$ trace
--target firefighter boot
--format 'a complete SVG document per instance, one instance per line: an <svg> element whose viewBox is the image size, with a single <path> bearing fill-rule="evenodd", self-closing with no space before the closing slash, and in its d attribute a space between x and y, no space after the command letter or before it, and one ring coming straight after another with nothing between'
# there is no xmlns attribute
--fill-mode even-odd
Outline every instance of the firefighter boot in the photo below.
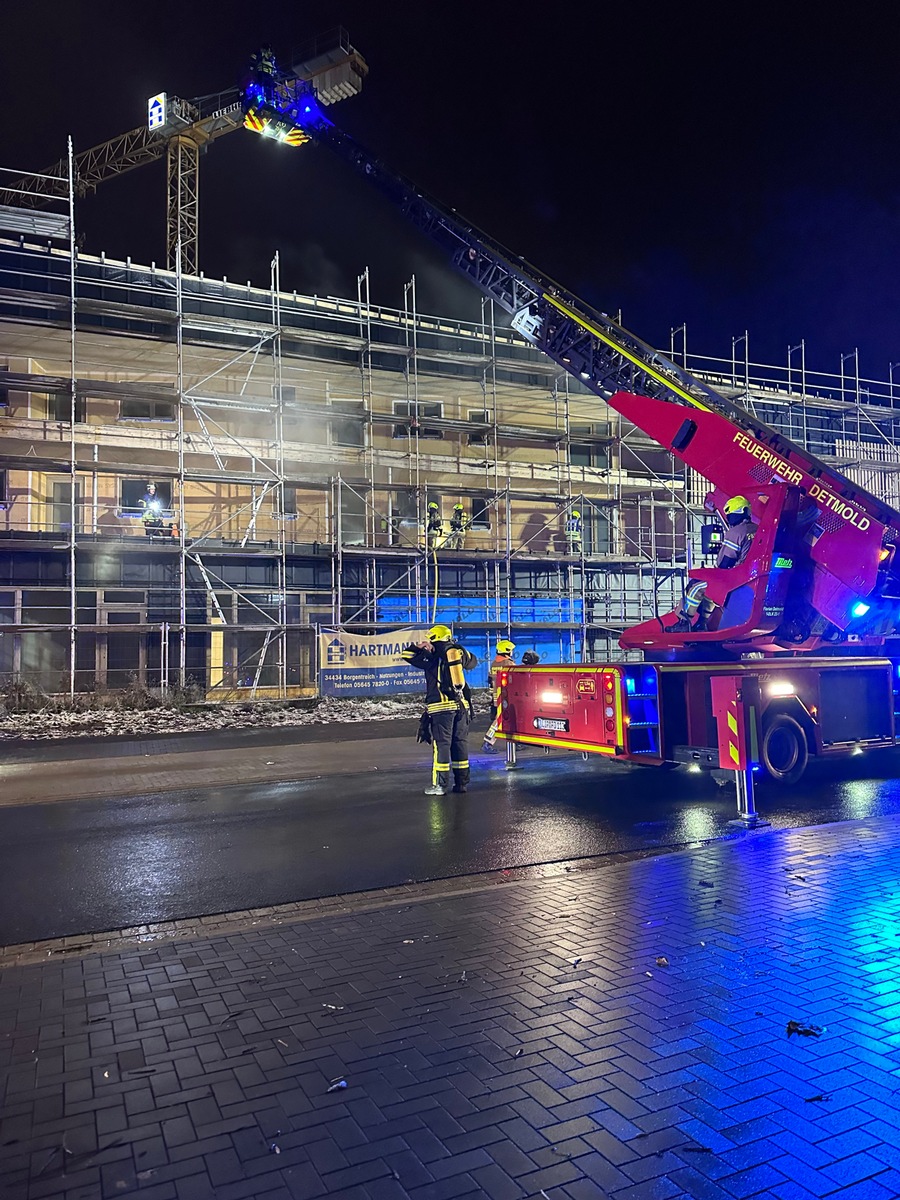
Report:
<svg viewBox="0 0 900 1200"><path fill-rule="evenodd" d="M453 793L466 793L468 789L468 785L470 776L470 768L456 768L454 771L454 781Z"/></svg>
<svg viewBox="0 0 900 1200"><path fill-rule="evenodd" d="M683 633L692 632L695 628L691 621L690 616L682 611L680 611L676 623L669 627L668 632L673 633Z"/></svg>
<svg viewBox="0 0 900 1200"><path fill-rule="evenodd" d="M449 772L436 772L433 777L434 781L431 786L424 790L424 794L428 796L444 796L450 789L450 777Z"/></svg>

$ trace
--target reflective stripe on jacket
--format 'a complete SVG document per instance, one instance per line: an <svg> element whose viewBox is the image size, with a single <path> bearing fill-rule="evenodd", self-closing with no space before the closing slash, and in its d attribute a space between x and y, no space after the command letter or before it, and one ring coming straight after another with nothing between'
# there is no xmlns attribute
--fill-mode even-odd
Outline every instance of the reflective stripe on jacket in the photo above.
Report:
<svg viewBox="0 0 900 1200"><path fill-rule="evenodd" d="M722 544L718 553L716 565L729 567L734 566L744 561L749 551L757 527L752 521L746 520L735 526L724 529Z"/></svg>

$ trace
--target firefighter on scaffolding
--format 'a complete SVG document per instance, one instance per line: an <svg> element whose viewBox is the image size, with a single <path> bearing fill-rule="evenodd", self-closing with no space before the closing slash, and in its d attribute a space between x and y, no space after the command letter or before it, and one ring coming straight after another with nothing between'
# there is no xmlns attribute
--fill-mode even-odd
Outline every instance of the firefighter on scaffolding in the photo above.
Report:
<svg viewBox="0 0 900 1200"><path fill-rule="evenodd" d="M581 512L574 508L565 524L565 531L566 551L568 555L580 556L583 549Z"/></svg>
<svg viewBox="0 0 900 1200"><path fill-rule="evenodd" d="M439 547L443 526L442 518L439 505L433 501L428 504L425 529L426 539L426 546L428 550L435 550Z"/></svg>
<svg viewBox="0 0 900 1200"><path fill-rule="evenodd" d="M162 515L163 511L163 503L157 492L156 484L150 480L147 485L147 491L139 502L142 512L142 520L146 536L151 539L154 534L163 531Z"/></svg>
<svg viewBox="0 0 900 1200"><path fill-rule="evenodd" d="M463 550L465 546L465 537L469 522L462 503L458 503L454 505L450 521L449 532L446 542L446 548L454 550Z"/></svg>
<svg viewBox="0 0 900 1200"><path fill-rule="evenodd" d="M471 692L464 673L477 665L476 657L453 640L450 628L439 623L428 630L425 640L406 647L402 653L403 660L425 672L426 712L423 716L424 733L420 726L420 740L431 741L433 748L432 785L424 790L430 796L444 796L450 789L450 773L453 772L453 792L466 793L469 784L468 731L472 713Z"/></svg>
<svg viewBox="0 0 900 1200"><path fill-rule="evenodd" d="M717 558L716 566L721 569L729 569L744 561L749 551L757 526L752 522L750 504L746 497L739 495L728 500L724 506L723 512L727 526ZM707 631L709 618L716 606L705 596L707 581L689 579L677 620L669 631L676 633Z"/></svg>

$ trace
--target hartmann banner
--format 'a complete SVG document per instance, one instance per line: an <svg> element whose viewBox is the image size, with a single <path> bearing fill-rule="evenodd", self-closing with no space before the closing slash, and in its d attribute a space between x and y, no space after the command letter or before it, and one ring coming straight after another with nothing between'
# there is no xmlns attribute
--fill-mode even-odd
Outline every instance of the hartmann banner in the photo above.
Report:
<svg viewBox="0 0 900 1200"><path fill-rule="evenodd" d="M421 691L423 686L423 672L409 666L400 656L407 645L423 638L423 630L408 628L371 636L354 634L335 629L321 629L319 635L319 689L321 695L350 696L368 696L382 694Z"/></svg>

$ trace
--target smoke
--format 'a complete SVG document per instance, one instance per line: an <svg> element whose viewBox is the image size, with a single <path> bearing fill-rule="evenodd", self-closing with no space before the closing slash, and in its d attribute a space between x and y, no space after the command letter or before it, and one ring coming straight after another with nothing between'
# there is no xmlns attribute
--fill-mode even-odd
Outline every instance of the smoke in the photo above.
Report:
<svg viewBox="0 0 900 1200"><path fill-rule="evenodd" d="M355 280L350 280L349 275L319 242L311 240L289 243L280 253L282 286L286 290L296 290L302 294L346 296L355 295ZM230 279L234 282L251 281L256 287L269 287L269 267L275 252L271 238L245 233L231 242L229 257Z"/></svg>
<svg viewBox="0 0 900 1200"><path fill-rule="evenodd" d="M349 279L347 271L340 266L318 242L310 241L289 247L282 256L282 276L290 279L297 291L312 295L351 297L355 299L356 293L355 282Z"/></svg>
<svg viewBox="0 0 900 1200"><path fill-rule="evenodd" d="M431 257L425 252L409 251L400 258L401 267L407 272L407 278L415 277L417 311L422 314L435 315L476 322L481 320L481 296L477 289L436 257Z"/></svg>

